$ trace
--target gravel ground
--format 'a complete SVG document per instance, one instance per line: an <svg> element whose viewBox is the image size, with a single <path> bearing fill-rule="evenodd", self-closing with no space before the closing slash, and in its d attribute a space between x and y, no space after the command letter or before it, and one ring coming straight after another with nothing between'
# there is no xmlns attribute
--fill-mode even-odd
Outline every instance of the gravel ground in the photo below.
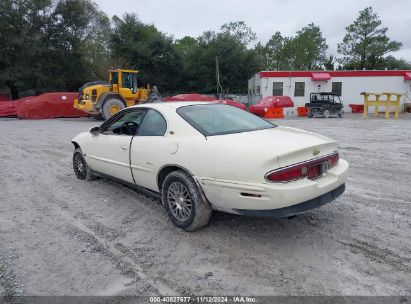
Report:
<svg viewBox="0 0 411 304"><path fill-rule="evenodd" d="M290 220L258 219L215 212L208 227L193 233L186 233L173 226L157 200L143 195L112 181L103 179L87 182L76 179L71 166L73 148L69 140L76 134L98 124L91 119L18 120L14 119L0 119L0 284L0 295L201 295L411 295L411 131L411 115L404 114L398 121L371 118L366 120L356 116L348 116L343 119L296 119L278 120L278 124L302 128L329 136L338 140L342 157L348 160L351 166L346 193L333 203Z"/></svg>

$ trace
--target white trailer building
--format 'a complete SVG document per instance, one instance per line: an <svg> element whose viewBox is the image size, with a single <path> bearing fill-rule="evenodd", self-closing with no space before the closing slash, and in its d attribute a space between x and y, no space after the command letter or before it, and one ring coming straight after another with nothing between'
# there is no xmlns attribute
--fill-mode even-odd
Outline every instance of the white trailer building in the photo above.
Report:
<svg viewBox="0 0 411 304"><path fill-rule="evenodd" d="M401 103L407 102L411 102L411 70L360 70L358 71L263 71L258 73L248 81L248 90L249 96L252 96L253 103L267 96L290 96L296 106L302 106L309 101L309 97L310 93L319 92L333 92L340 95L345 107L349 111L348 104L363 104L363 98L360 92L396 92L404 94L401 98Z"/></svg>

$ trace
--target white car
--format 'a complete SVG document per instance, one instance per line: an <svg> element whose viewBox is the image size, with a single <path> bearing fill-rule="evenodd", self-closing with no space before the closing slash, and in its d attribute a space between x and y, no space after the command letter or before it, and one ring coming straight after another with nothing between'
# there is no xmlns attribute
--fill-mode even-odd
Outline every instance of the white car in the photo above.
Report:
<svg viewBox="0 0 411 304"><path fill-rule="evenodd" d="M213 210L260 217L289 217L323 205L333 200L344 192L347 173L349 165L345 160L339 158L336 141L321 135L289 127L280 127L245 111L223 104L199 102L170 102L139 105L125 109L110 118L102 124L76 136L72 141L75 147L73 158L74 172L79 179L92 179L97 176L109 177L136 188L149 190L160 194L163 205L173 223L188 232L207 224Z"/></svg>

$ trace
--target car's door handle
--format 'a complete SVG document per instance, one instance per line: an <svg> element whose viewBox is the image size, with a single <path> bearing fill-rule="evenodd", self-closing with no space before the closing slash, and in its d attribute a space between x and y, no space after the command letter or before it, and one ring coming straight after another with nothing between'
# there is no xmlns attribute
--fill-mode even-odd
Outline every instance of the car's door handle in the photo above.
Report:
<svg viewBox="0 0 411 304"><path fill-rule="evenodd" d="M127 150L127 146L123 145L121 147L122 150Z"/></svg>

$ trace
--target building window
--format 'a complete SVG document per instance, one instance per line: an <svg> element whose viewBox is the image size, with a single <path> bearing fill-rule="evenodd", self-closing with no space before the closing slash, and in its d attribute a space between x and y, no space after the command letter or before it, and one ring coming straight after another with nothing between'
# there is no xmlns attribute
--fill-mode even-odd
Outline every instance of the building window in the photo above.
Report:
<svg viewBox="0 0 411 304"><path fill-rule="evenodd" d="M283 82L274 82L273 85L273 96L283 96Z"/></svg>
<svg viewBox="0 0 411 304"><path fill-rule="evenodd" d="M300 96L304 97L305 95L305 82L295 82L295 89L294 96L297 97L302 97Z"/></svg>
<svg viewBox="0 0 411 304"><path fill-rule="evenodd" d="M339 96L343 95L342 94L342 82L332 82L332 93L334 93Z"/></svg>
<svg viewBox="0 0 411 304"><path fill-rule="evenodd" d="M260 93L260 86L256 86L256 92L258 96Z"/></svg>

